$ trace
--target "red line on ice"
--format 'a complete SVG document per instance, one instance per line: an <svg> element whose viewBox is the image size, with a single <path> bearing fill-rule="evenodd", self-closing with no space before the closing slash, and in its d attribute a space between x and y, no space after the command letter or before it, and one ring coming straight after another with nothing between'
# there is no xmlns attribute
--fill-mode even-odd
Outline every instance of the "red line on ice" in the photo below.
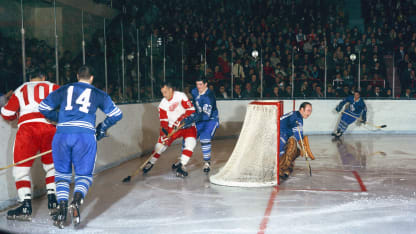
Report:
<svg viewBox="0 0 416 234"><path fill-rule="evenodd" d="M357 171L352 171L352 172L356 178L358 183L359 183L360 187L362 192L366 192L367 191L366 187L363 182L360 176Z"/></svg>
<svg viewBox="0 0 416 234"><path fill-rule="evenodd" d="M269 219L274 203L275 198L277 195L279 191L279 190L278 186L275 186L271 193L266 210L261 223L260 225L260 229L258 232L258 234L264 234L267 227L267 226Z"/></svg>

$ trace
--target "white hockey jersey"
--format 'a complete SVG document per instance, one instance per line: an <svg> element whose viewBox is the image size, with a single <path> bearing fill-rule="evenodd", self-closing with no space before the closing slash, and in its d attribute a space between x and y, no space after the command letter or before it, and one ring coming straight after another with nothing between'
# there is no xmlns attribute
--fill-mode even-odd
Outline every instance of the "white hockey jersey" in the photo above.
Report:
<svg viewBox="0 0 416 234"><path fill-rule="evenodd" d="M48 81L34 81L30 82L26 82L16 89L5 106L1 108L1 114L4 119L8 120L12 120L19 117L18 126L20 126L25 123L34 122L38 122L49 123L41 113L39 112L38 107L40 102L47 97L50 93L59 88L59 86Z"/></svg>
<svg viewBox="0 0 416 234"><path fill-rule="evenodd" d="M195 108L193 107L192 103L184 93L178 91L174 91L173 97L169 100L164 97L159 105L159 116L161 127L166 128L164 129L172 128L173 124L177 121L181 121L195 112Z"/></svg>

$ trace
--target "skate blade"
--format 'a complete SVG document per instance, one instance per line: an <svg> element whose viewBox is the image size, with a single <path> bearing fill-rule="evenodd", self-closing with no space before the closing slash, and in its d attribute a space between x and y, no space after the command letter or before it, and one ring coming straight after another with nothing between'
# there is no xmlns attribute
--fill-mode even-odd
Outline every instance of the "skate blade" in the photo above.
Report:
<svg viewBox="0 0 416 234"><path fill-rule="evenodd" d="M32 217L28 215L25 215L21 216L7 216L7 219L10 220L25 221L29 221L33 220L30 218Z"/></svg>
<svg viewBox="0 0 416 234"><path fill-rule="evenodd" d="M64 229L64 222L62 221L55 221L54 224L54 226L58 227L60 229Z"/></svg>
<svg viewBox="0 0 416 234"><path fill-rule="evenodd" d="M79 213L76 207L72 205L70 207L70 214L72 218L73 225L76 227L78 227L80 223L80 218Z"/></svg>
<svg viewBox="0 0 416 234"><path fill-rule="evenodd" d="M56 215L58 212L58 208L51 208L53 209L49 209L49 215L52 216Z"/></svg>

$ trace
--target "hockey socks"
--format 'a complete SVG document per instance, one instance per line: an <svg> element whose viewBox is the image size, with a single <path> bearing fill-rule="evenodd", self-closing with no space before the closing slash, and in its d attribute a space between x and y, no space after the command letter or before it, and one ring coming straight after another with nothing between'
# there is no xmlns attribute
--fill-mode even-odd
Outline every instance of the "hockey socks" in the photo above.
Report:
<svg viewBox="0 0 416 234"><path fill-rule="evenodd" d="M79 175L75 176L75 180L74 197L77 192L78 192L82 194L82 197L84 197L87 195L89 188L91 185L93 180L92 176L77 176Z"/></svg>
<svg viewBox="0 0 416 234"><path fill-rule="evenodd" d="M70 188L70 185L72 174L68 173L61 173L56 171L55 174L56 192L58 203L59 203L62 201L68 201Z"/></svg>
<svg viewBox="0 0 416 234"><path fill-rule="evenodd" d="M203 156L204 161L209 161L211 158L211 140L209 139L200 139L201 145Z"/></svg>

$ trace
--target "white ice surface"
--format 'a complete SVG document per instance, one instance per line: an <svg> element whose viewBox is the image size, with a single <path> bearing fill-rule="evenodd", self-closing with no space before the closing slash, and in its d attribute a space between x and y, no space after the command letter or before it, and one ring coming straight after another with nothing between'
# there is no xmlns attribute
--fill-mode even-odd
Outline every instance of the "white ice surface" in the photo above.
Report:
<svg viewBox="0 0 416 234"><path fill-rule="evenodd" d="M346 135L342 142L332 142L330 136L310 136L310 145L317 160L311 161L312 177L308 174L306 161L298 157L293 175L276 189L274 199L270 201L273 188L246 188L226 187L210 184L208 178L202 171L202 155L198 146L188 168L189 176L184 179L175 177L170 168L179 154L180 149L179 145L174 145L165 152L149 174L145 176L140 175L127 184L120 182L146 159L133 160L120 166L103 172L94 176L94 183L81 210L81 227L76 230L70 225L61 230L53 226L47 211L47 201L45 197L33 201L33 218L31 222L10 221L6 219L6 211L0 212L0 230L21 233L258 233L263 226L266 233L416 233L416 160L415 145L416 135ZM227 161L237 139L226 139L213 141L213 174ZM367 191L363 191L353 171L360 176ZM264 218L268 205L271 210L270 217Z"/></svg>

